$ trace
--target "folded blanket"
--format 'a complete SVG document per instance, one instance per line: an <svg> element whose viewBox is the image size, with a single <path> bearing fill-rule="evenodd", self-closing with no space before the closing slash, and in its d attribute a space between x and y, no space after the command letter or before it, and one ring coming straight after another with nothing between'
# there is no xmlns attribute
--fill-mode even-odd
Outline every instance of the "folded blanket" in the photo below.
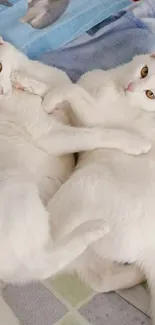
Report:
<svg viewBox="0 0 155 325"><path fill-rule="evenodd" d="M155 52L155 0L146 0L136 3L139 5L130 10L124 11L116 15L109 18L96 26L87 33L63 48L53 52L44 55L41 59L45 63L56 66L67 72L74 82L84 73L89 70L97 68L109 69L115 67L120 64L129 61L134 55L151 52Z"/></svg>
<svg viewBox="0 0 155 325"><path fill-rule="evenodd" d="M132 0L0 0L0 33L5 39L10 41L18 48L27 54L30 58L38 58L42 53L58 48L63 45L81 35L86 31L112 14L118 11L132 3Z"/></svg>

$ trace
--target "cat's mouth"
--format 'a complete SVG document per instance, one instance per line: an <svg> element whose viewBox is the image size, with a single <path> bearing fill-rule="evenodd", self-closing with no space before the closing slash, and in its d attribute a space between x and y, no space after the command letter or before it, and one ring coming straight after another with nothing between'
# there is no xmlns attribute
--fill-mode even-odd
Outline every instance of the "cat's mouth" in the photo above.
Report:
<svg viewBox="0 0 155 325"><path fill-rule="evenodd" d="M128 93L127 87L123 86L123 92L126 96L127 91Z"/></svg>

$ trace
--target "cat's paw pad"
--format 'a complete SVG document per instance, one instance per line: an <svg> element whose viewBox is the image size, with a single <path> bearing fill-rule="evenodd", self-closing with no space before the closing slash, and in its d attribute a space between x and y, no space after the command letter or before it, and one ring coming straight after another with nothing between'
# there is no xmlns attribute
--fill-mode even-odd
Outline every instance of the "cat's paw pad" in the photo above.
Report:
<svg viewBox="0 0 155 325"><path fill-rule="evenodd" d="M15 82L13 86L17 89L20 90L22 90L23 92L24 88L20 83L16 82L16 84Z"/></svg>
<svg viewBox="0 0 155 325"><path fill-rule="evenodd" d="M19 72L15 72L12 74L11 81L12 79L12 84L16 89L20 90L24 90L24 86L23 88L22 83L24 83L24 80L21 76Z"/></svg>

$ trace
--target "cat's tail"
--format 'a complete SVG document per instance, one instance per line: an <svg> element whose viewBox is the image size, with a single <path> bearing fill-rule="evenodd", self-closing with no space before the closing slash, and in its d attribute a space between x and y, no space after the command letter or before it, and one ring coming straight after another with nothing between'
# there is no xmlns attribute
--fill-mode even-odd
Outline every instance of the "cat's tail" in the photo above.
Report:
<svg viewBox="0 0 155 325"><path fill-rule="evenodd" d="M61 240L53 242L51 235L51 230L49 220L49 214L43 204L39 196L37 188L33 182L21 179L18 177L12 177L2 182L0 186L0 239L1 243L0 260L0 276L4 281L13 282L28 282L46 278L55 274L63 269L84 251L88 246L88 245L101 238L104 234L108 232L108 227L104 224L103 220L96 220L87 222L79 226L65 237L61 238ZM53 217L55 212L51 209Z"/></svg>
<svg viewBox="0 0 155 325"><path fill-rule="evenodd" d="M104 223L102 219L97 219L95 220L87 221L76 228L68 235L64 237L59 241L56 241L55 244L50 247L43 253L43 257L44 263L42 263L43 267L42 274L38 277L42 279L47 278L54 275L63 270L78 257L84 252L87 247L103 237L103 236L109 232L109 227Z"/></svg>

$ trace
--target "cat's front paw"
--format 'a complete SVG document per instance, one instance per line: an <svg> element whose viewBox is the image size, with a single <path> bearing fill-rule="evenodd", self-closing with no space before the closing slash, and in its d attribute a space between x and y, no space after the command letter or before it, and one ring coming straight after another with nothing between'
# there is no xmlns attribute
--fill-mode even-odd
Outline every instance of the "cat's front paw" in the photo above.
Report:
<svg viewBox="0 0 155 325"><path fill-rule="evenodd" d="M55 92L51 91L50 91L46 93L42 102L42 106L45 111L49 114L53 112L57 107L59 105L63 102L63 99L59 92L53 91Z"/></svg>
<svg viewBox="0 0 155 325"><path fill-rule="evenodd" d="M150 142L142 137L138 137L136 136L132 141L122 148L124 152L132 155L138 155L142 154L147 153L150 151L151 147L152 147Z"/></svg>

